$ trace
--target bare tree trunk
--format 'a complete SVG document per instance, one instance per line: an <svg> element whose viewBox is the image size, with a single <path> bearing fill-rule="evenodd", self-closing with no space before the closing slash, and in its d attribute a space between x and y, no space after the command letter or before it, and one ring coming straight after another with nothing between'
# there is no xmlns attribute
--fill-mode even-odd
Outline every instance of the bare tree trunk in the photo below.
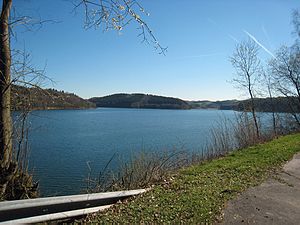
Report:
<svg viewBox="0 0 300 225"><path fill-rule="evenodd" d="M270 85L270 83L268 80L267 87L267 88L269 96L271 103L272 115L273 131L275 136L277 136L277 127L276 123L275 110L274 101Z"/></svg>
<svg viewBox="0 0 300 225"><path fill-rule="evenodd" d="M253 118L256 131L256 135L258 139L260 139L260 135L259 128L256 116L255 106L254 102L254 98L251 87L250 77L251 76L247 75L249 80L248 90L251 100L251 110Z"/></svg>
<svg viewBox="0 0 300 225"><path fill-rule="evenodd" d="M10 105L11 98L10 77L11 56L10 51L9 19L12 0L3 0L2 9L0 20L0 102L1 106L0 111L0 168L1 172L0 187L0 194L3 194L5 192L5 188L9 178L14 170L11 166L12 148L12 123Z"/></svg>

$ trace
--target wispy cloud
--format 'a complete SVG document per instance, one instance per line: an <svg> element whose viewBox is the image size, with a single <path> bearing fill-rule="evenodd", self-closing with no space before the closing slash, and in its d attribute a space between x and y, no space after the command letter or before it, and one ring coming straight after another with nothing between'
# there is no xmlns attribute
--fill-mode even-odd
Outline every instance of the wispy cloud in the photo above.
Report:
<svg viewBox="0 0 300 225"><path fill-rule="evenodd" d="M206 19L212 24L216 26L217 26L217 24L213 19L209 18Z"/></svg>
<svg viewBox="0 0 300 225"><path fill-rule="evenodd" d="M268 42L269 47L272 49L274 49L274 47L272 43L268 32L264 25L261 26L261 27L264 34Z"/></svg>
<svg viewBox="0 0 300 225"><path fill-rule="evenodd" d="M199 54L199 55L183 56L175 59L190 59L199 58L203 58L217 56L222 56L227 54L221 52L217 52L215 53Z"/></svg>
<svg viewBox="0 0 300 225"><path fill-rule="evenodd" d="M210 18L207 18L208 22L209 22L214 25L217 29L223 33L227 33L225 34L232 40L237 43L239 43L238 39L231 34L225 31L224 30L224 29L220 27L217 23L217 22Z"/></svg>
<svg viewBox="0 0 300 225"><path fill-rule="evenodd" d="M236 38L232 35L228 34L228 37L232 39L234 42L238 43L240 42L236 39L238 38Z"/></svg>
<svg viewBox="0 0 300 225"><path fill-rule="evenodd" d="M253 35L248 32L249 31L244 30L244 33L260 46L261 48L271 56L274 58L276 58L274 54L270 51L256 39Z"/></svg>

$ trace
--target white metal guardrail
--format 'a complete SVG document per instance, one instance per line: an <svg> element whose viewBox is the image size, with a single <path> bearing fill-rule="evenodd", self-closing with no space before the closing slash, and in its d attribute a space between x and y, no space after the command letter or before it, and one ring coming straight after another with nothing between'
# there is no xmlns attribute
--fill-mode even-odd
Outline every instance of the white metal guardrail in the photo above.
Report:
<svg viewBox="0 0 300 225"><path fill-rule="evenodd" d="M77 195L53 197L22 200L8 201L0 202L0 224L17 224L36 223L46 221L64 219L75 217L103 210L109 207L118 201L128 197L144 193L147 189L134 190L113 192L109 192Z"/></svg>

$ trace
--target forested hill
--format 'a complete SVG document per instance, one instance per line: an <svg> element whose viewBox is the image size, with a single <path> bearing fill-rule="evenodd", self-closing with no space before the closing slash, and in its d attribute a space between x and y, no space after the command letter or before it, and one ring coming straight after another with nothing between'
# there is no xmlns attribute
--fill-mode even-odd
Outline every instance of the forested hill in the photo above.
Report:
<svg viewBox="0 0 300 225"><path fill-rule="evenodd" d="M288 113L292 112L296 113L300 113L300 106L298 98L294 97L288 97L290 98L284 97L278 97L276 98L258 98L254 99L254 103L256 111L265 112L284 112ZM249 100L240 101L235 110L244 111L250 111L250 100L248 99Z"/></svg>
<svg viewBox="0 0 300 225"><path fill-rule="evenodd" d="M23 87L14 85L12 88L12 110L21 110L25 108L32 110L37 109L41 110L48 109L75 109L92 108L96 107L95 104L83 99L72 93L67 93L63 91L59 91L54 89L49 89L27 88Z"/></svg>
<svg viewBox="0 0 300 225"><path fill-rule="evenodd" d="M104 107L125 108L140 108L163 109L187 109L191 108L189 104L186 102L180 99L176 98L159 96L143 94L113 94L115 95L111 95L103 97L95 97L88 100L94 103L95 103L97 107Z"/></svg>
<svg viewBox="0 0 300 225"><path fill-rule="evenodd" d="M285 98L287 97L278 97L276 98L255 98L254 103L256 111L263 112L284 112L288 113L292 112L296 113L300 113L300 107L299 100L295 97ZM247 111L251 111L251 106L250 108L251 103L250 99L246 100L242 100L240 101L236 100L214 101L189 101L191 108L204 109L213 109L226 110Z"/></svg>
<svg viewBox="0 0 300 225"><path fill-rule="evenodd" d="M237 110L238 108L238 104L241 103L237 100L233 100L215 101L211 101L205 100L203 101L190 101L188 102L192 108L197 109L211 109L228 110Z"/></svg>
<svg viewBox="0 0 300 225"><path fill-rule="evenodd" d="M141 108L164 109L214 109L225 110L250 111L250 99L240 101L236 100L214 101L186 101L176 98L142 94L115 94L103 97L95 97L88 100L83 99L72 93L50 89L26 88L25 87L13 85L12 88L12 110L21 110L25 108L30 110L39 109L79 109L99 107L128 108ZM256 111L267 112L289 112L300 113L300 106L299 101L296 97L292 98L280 97L271 99L269 98L258 98L254 99Z"/></svg>

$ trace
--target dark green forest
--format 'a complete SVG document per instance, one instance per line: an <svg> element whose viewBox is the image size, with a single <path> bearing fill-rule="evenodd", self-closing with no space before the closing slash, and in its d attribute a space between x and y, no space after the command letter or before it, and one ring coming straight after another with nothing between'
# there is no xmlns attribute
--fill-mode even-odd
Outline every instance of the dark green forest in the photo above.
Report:
<svg viewBox="0 0 300 225"><path fill-rule="evenodd" d="M254 99L254 104L256 111L261 112L275 112L296 113L300 113L300 105L297 97L278 97L276 98L258 98ZM250 100L243 100L245 101L240 101L236 107L235 110L242 111L249 111L251 106L250 105Z"/></svg>
<svg viewBox="0 0 300 225"><path fill-rule="evenodd" d="M140 108L163 109L190 109L191 107L187 102L177 98L175 98L159 96L143 94L113 94L115 95L111 95L103 97L95 97L88 100L94 103L95 103L97 107L103 107L124 108Z"/></svg>
<svg viewBox="0 0 300 225"><path fill-rule="evenodd" d="M203 101L189 101L188 103L190 104L191 108L198 109L211 109L228 110L236 110L238 105L240 101L236 100L232 100L216 101L211 101L205 100Z"/></svg>
<svg viewBox="0 0 300 225"><path fill-rule="evenodd" d="M259 112L275 112L296 113L300 113L300 105L297 97L278 97L276 98L255 98L254 101L255 110ZM247 111L251 111L251 99L246 100L239 100L241 101L236 100L214 101L192 101L188 102L192 108L199 109L213 109L224 110Z"/></svg>

